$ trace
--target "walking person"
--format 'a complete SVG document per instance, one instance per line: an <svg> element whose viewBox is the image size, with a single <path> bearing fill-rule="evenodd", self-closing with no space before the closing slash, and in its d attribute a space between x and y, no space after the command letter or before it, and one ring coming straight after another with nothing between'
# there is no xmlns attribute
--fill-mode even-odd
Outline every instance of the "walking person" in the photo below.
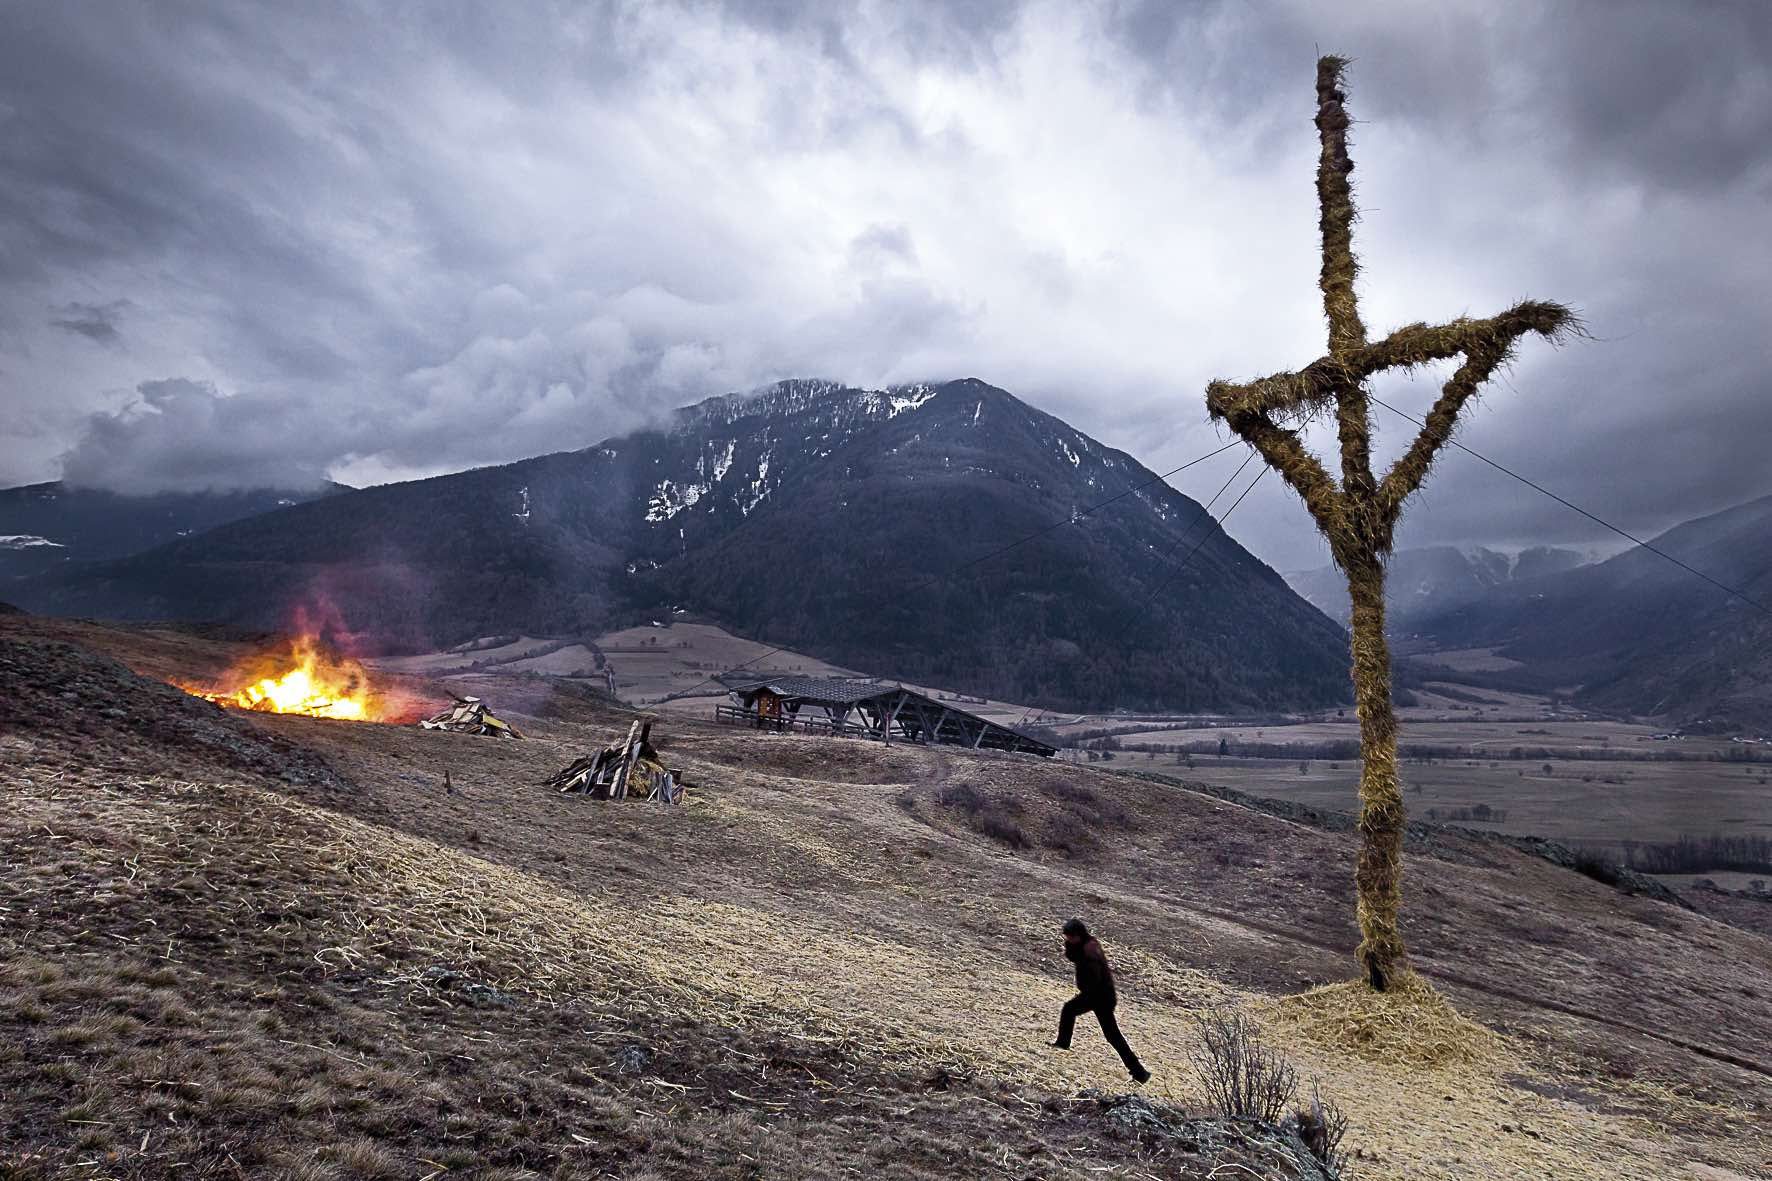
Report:
<svg viewBox="0 0 1772 1181"><path fill-rule="evenodd" d="M1076 1019L1082 1014L1094 1012L1106 1039L1119 1055L1133 1079L1142 1084L1151 1077L1128 1044L1115 1019L1117 999L1112 970L1098 940L1093 937L1080 919L1072 918L1063 925L1064 956L1074 963L1079 994L1062 1007L1057 1039L1051 1045L1056 1049L1069 1050Z"/></svg>

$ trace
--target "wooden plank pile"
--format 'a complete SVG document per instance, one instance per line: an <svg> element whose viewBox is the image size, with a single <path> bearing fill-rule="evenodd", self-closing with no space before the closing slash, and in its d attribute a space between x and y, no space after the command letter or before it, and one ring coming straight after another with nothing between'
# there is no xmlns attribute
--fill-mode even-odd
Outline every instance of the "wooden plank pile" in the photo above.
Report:
<svg viewBox="0 0 1772 1181"><path fill-rule="evenodd" d="M513 738L524 737L515 727L493 715L483 700L471 697L456 697L456 705L420 722L421 726L428 730L438 730Z"/></svg>
<svg viewBox="0 0 1772 1181"><path fill-rule="evenodd" d="M593 798L618 800L643 794L648 801L670 804L681 803L684 793L680 773L666 768L650 741L651 722L634 721L623 744L605 748L593 755L579 758L545 781L545 785L566 793L583 793Z"/></svg>

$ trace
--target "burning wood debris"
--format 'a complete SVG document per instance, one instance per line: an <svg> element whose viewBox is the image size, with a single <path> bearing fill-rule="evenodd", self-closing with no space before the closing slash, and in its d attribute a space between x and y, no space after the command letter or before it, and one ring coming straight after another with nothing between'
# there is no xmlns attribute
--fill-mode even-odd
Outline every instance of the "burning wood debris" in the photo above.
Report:
<svg viewBox="0 0 1772 1181"><path fill-rule="evenodd" d="M644 792L647 801L671 804L681 803L684 793L680 772L666 768L650 741L651 722L635 721L622 744L605 748L593 755L579 758L545 781L545 785L566 793L583 793L593 798L622 799Z"/></svg>
<svg viewBox="0 0 1772 1181"><path fill-rule="evenodd" d="M359 663L328 650L315 635L299 635L291 639L288 654L262 654L224 678L224 685L210 686L176 683L186 692L226 706L253 711L361 721L378 719L381 703L370 689L368 675Z"/></svg>
<svg viewBox="0 0 1772 1181"><path fill-rule="evenodd" d="M522 734L513 726L492 714L486 703L477 697L455 697L456 705L420 722L421 726L428 730L437 730L522 739Z"/></svg>

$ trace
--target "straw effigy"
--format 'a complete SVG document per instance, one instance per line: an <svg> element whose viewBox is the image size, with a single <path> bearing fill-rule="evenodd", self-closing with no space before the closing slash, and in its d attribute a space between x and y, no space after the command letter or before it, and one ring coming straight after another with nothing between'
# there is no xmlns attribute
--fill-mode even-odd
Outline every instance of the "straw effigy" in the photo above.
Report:
<svg viewBox="0 0 1772 1181"><path fill-rule="evenodd" d="M1560 304L1528 300L1491 319L1405 326L1376 344L1368 343L1355 292L1358 264L1352 248L1353 204L1344 81L1347 59L1327 55L1317 62L1317 124L1321 145L1317 174L1323 259L1319 281L1328 327L1328 354L1295 373L1282 373L1241 384L1215 380L1206 389L1209 412L1251 443L1301 497L1348 580L1351 602L1351 662L1363 757L1358 828L1362 839L1355 873L1361 944L1357 954L1366 983L1379 992L1401 983L1409 971L1398 915L1405 811L1397 773L1397 723L1391 699L1391 660L1384 633L1385 563L1404 502L1419 488L1438 452L1450 438L1464 404L1510 356L1520 337L1532 332L1556 342L1580 330L1574 314ZM1372 471L1369 378L1384 370L1407 370L1460 356L1464 360L1446 383L1413 443L1380 481ZM1340 485L1292 429L1328 409L1335 410L1341 462Z"/></svg>

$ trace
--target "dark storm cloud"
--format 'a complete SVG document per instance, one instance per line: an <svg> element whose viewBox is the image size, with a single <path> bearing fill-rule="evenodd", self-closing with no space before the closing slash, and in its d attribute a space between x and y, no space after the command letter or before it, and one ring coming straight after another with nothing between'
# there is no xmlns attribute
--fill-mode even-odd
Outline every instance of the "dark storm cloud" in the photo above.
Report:
<svg viewBox="0 0 1772 1181"><path fill-rule="evenodd" d="M1623 177L1641 178L1672 189L1712 190L1755 179L1764 194L1772 133L1772 24L1765 5L1754 0L1681 6L1640 1L1636 3L1553 6L1546 15L1546 38L1527 43L1535 52L1530 65L1542 72L1546 122L1576 154ZM1559 45L1567 54L1561 64L1553 54Z"/></svg>
<svg viewBox="0 0 1772 1181"><path fill-rule="evenodd" d="M1275 97L1296 94L1296 81L1320 53L1341 53L1354 58L1353 91L1361 121L1418 124L1436 135L1504 153L1511 141L1522 149L1553 142L1571 165L1674 188L1714 188L1765 168L1772 125L1772 20L1761 0L1718 0L1696 5L1674 5L1655 0L1573 0L1541 5L1440 5L1426 20L1413 4L1392 3L1334 6L1304 4L1179 6L1162 0L1130 0L1113 6L1108 28L1150 87L1190 107L1208 106L1237 135L1274 125Z"/></svg>
<svg viewBox="0 0 1772 1181"><path fill-rule="evenodd" d="M89 415L79 439L64 457L63 478L71 484L134 493L249 487L308 489L325 482L325 467L287 445L292 435L315 429L311 406L255 403L220 396L211 385L180 379L142 382L136 400L122 410Z"/></svg>
<svg viewBox="0 0 1772 1181"><path fill-rule="evenodd" d="M55 309L56 315L49 321L52 326L80 335L98 343L110 343L118 338L117 321L122 310L128 306L128 300L117 300L104 305L96 305L73 302Z"/></svg>
<svg viewBox="0 0 1772 1181"><path fill-rule="evenodd" d="M753 3L146 5L8 7L0 43L0 482L67 476L131 489L398 478L594 442L694 398L811 372L869 384L977 373L1164 469L1215 446L1204 383L1308 364L1324 347L1315 273L1311 65L1319 49L1350 54L1366 317L1376 333L1410 320L1490 313L1528 294L1577 304L1596 337L1558 352L1530 342L1459 437L1629 527L1648 529L1772 490L1755 442L1772 432L1763 321L1771 300L1772 13L1760 3L1359 4ZM1408 517L1405 542L1599 541L1594 527L1470 459L1449 453ZM1230 531L1282 567L1322 560L1307 518L1278 479L1265 480L1238 510ZM1435 389L1430 379L1382 384L1383 397L1419 414ZM1180 482L1204 499L1229 473L1204 464ZM1388 422L1382 443L1395 451L1408 429Z"/></svg>

